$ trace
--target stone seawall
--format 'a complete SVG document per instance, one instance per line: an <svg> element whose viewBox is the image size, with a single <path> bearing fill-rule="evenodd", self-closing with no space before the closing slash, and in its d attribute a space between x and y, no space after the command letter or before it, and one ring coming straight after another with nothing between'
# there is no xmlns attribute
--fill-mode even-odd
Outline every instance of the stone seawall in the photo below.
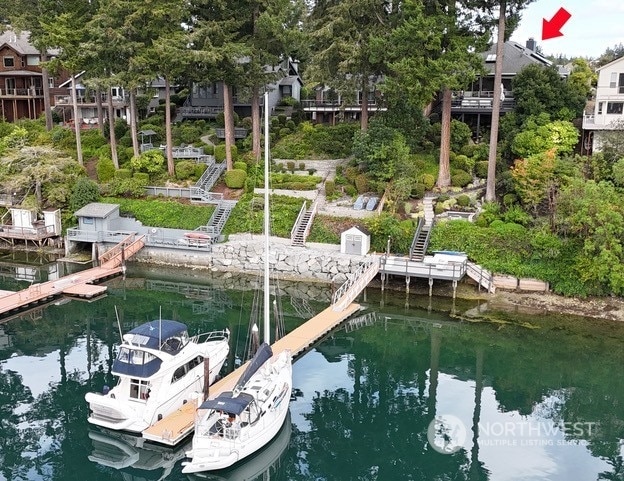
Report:
<svg viewBox="0 0 624 481"><path fill-rule="evenodd" d="M341 254L339 245L309 243L306 247L295 247L290 245L290 240L276 237L270 237L270 262L272 270L279 274L281 278L341 284L347 280L350 274L354 273L367 256ZM250 273L262 271L264 256L264 242L262 236L256 235L243 234L230 236L228 242L214 245L211 252L145 247L132 258L136 261L180 267L212 269L216 271Z"/></svg>

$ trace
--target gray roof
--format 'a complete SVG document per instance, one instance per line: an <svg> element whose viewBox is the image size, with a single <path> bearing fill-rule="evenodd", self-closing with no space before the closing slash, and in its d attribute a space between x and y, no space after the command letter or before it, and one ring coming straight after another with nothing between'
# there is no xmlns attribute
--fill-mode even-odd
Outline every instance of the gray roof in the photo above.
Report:
<svg viewBox="0 0 624 481"><path fill-rule="evenodd" d="M279 83L281 85L292 85L298 82L302 83L301 79L297 76L287 76L283 78L282 78Z"/></svg>
<svg viewBox="0 0 624 481"><path fill-rule="evenodd" d="M119 209L119 204L97 203L90 203L80 209L74 213L74 216L79 217L84 217L105 218L115 211Z"/></svg>
<svg viewBox="0 0 624 481"><path fill-rule="evenodd" d="M0 34L0 48L5 44L12 48L18 53L22 55L39 55L40 53L29 41L30 32L24 31L18 33L12 30L6 30ZM54 55L58 54L58 50L48 49L48 55Z"/></svg>
<svg viewBox="0 0 624 481"><path fill-rule="evenodd" d="M541 55L514 41L506 41L504 48L503 75L514 75L518 73L526 66L535 64L543 66L552 66L551 62ZM489 62L485 60L490 56L496 54L496 43L489 48L489 50L481 54L484 61L484 65L488 75L494 75L495 63L495 58Z"/></svg>

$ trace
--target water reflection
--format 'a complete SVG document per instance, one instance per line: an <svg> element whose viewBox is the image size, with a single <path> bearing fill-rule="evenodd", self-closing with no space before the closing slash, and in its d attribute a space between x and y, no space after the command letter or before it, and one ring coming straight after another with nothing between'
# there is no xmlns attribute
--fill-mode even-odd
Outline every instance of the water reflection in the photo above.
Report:
<svg viewBox="0 0 624 481"><path fill-rule="evenodd" d="M93 450L87 459L100 465L122 471L124 481L137 481L150 480L159 481L167 479L178 461L185 457L185 452L190 446L190 439L174 449L147 442L143 438L127 434L105 430L90 429L88 434L92 444Z"/></svg>
<svg viewBox="0 0 624 481"><path fill-rule="evenodd" d="M292 426L281 454L266 452L266 458L232 467L233 472L209 474L231 480L268 473L273 481L324 479L371 481L406 479L421 481L437 479L512 481L624 480L624 380L622 376L624 324L561 317L496 313L471 303L413 295L406 310L404 293L383 292L383 309L379 290L368 289L365 310L294 363L294 387L304 394L291 403ZM186 321L191 331L203 329L206 322L232 330L234 354L246 333L252 281L184 271L174 274L128 270L128 276L110 281L108 296L91 303L74 302L42 308L37 316L22 316L0 326L0 481L143 480L190 481L179 468L185 447L168 452L90 431L84 394L115 382L110 373L120 336L114 311L117 305L123 329L159 316ZM287 331L299 325L304 317L327 306L328 296L318 287L292 285L284 288ZM435 449L428 436L430 424L450 415L464 426L454 452L445 455ZM452 304L461 320L448 317Z"/></svg>
<svg viewBox="0 0 624 481"><path fill-rule="evenodd" d="M209 481L252 481L258 479L279 479L274 477L280 468L283 456L290 443L292 429L290 412L289 412L281 429L275 438L266 446L251 457L245 459L226 469L210 472L187 474L189 481L211 480Z"/></svg>

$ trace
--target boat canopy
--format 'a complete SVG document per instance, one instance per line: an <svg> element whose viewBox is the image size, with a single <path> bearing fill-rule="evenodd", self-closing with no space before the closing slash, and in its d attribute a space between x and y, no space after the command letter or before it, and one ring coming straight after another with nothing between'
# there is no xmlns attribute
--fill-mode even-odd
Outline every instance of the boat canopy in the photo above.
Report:
<svg viewBox="0 0 624 481"><path fill-rule="evenodd" d="M274 356L271 348L266 342L260 345L256 353L249 363L249 364L237 382L234 391L238 391L242 390L249 380L267 360Z"/></svg>
<svg viewBox="0 0 624 481"><path fill-rule="evenodd" d="M160 349L160 346L168 339L172 337L186 335L187 329L186 325L177 321L169 320L154 320L143 324L133 329L124 335L124 340L138 346L153 349Z"/></svg>
<svg viewBox="0 0 624 481"><path fill-rule="evenodd" d="M238 415L240 415L254 399L252 395L245 393L241 393L237 396L235 398L230 390L222 393L215 398L206 400L200 405L199 409L209 409L221 411Z"/></svg>

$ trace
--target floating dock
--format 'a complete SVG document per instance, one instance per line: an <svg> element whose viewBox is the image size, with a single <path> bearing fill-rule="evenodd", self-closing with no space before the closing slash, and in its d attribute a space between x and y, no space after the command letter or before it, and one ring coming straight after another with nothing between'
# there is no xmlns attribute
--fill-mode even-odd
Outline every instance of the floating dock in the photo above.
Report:
<svg viewBox="0 0 624 481"><path fill-rule="evenodd" d="M277 341L272 346L273 353L276 355L285 350L290 350L293 358L300 354L360 309L359 304L353 303L343 310L335 311L332 305ZM156 423L142 433L143 438L151 441L170 446L177 445L193 432L197 405L196 401L190 400L175 412ZM209 395L213 397L224 391L232 390L246 367L246 363L209 387Z"/></svg>

